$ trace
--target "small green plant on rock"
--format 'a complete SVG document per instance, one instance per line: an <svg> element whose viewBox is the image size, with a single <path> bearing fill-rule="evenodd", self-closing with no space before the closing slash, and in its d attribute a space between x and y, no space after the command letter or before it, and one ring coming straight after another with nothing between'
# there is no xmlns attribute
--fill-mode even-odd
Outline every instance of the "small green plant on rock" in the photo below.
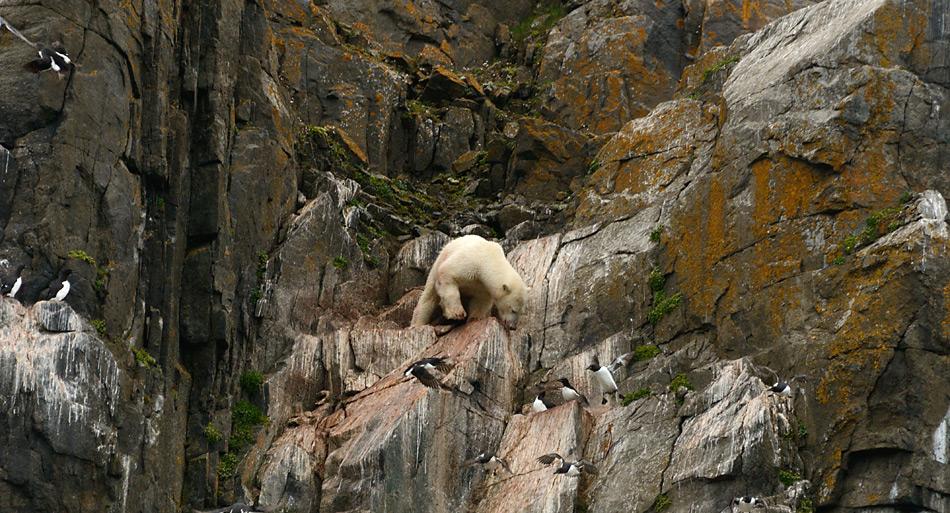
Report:
<svg viewBox="0 0 950 513"><path fill-rule="evenodd" d="M349 264L348 258L342 256L338 256L333 259L332 264L336 269L343 270L347 268Z"/></svg>
<svg viewBox="0 0 950 513"><path fill-rule="evenodd" d="M735 55L721 60L704 70L702 77L702 83L704 84L716 73L735 63L739 62L741 56Z"/></svg>
<svg viewBox="0 0 950 513"><path fill-rule="evenodd" d="M239 460L238 456L235 453L229 452L221 456L218 464L217 473L219 478L224 479L235 477Z"/></svg>
<svg viewBox="0 0 950 513"><path fill-rule="evenodd" d="M240 378L240 388L247 394L253 396L259 391L263 383L263 375L261 372L252 370L253 371L247 371L242 374Z"/></svg>
<svg viewBox="0 0 950 513"><path fill-rule="evenodd" d="M557 24L557 22L567 14L565 7L557 0L546 0L538 4L533 14L529 17L525 18L511 29L512 38L518 43L522 44L529 38L540 38L547 35L550 30Z"/></svg>
<svg viewBox="0 0 950 513"><path fill-rule="evenodd" d="M107 335L107 329L105 321L102 319L92 319L90 322L97 332L100 337L105 338Z"/></svg>
<svg viewBox="0 0 950 513"><path fill-rule="evenodd" d="M155 358L143 348L132 347L132 349L137 363L142 366L147 368L151 368L157 366L157 362Z"/></svg>
<svg viewBox="0 0 950 513"><path fill-rule="evenodd" d="M435 117L436 108L426 104L420 100L416 99L406 100L406 111L412 116L428 118Z"/></svg>
<svg viewBox="0 0 950 513"><path fill-rule="evenodd" d="M255 434L254 435L255 428L268 423L269 419L258 407L246 400L241 400L236 403L232 409L232 433L229 439L229 450L234 451L239 451L250 445L254 442Z"/></svg>
<svg viewBox="0 0 950 513"><path fill-rule="evenodd" d="M797 435L799 440L806 440L808 436L808 431L807 427L803 422L799 422L798 425L798 431Z"/></svg>
<svg viewBox="0 0 950 513"><path fill-rule="evenodd" d="M110 270L106 267L96 267L97 274L96 279L93 285L95 290L98 292L103 292L106 286L106 282L110 274Z"/></svg>
<svg viewBox="0 0 950 513"><path fill-rule="evenodd" d="M844 264L846 260L844 256L843 255L839 255L832 260L832 264L837 265L842 265Z"/></svg>
<svg viewBox="0 0 950 513"><path fill-rule="evenodd" d="M264 279L266 272L267 268L268 256L267 252L262 250L258 254L258 265L256 270L256 274L259 281Z"/></svg>
<svg viewBox="0 0 950 513"><path fill-rule="evenodd" d="M649 360L660 354L661 351L659 347L655 345L640 345L635 348L633 352L633 361L637 362Z"/></svg>
<svg viewBox="0 0 950 513"><path fill-rule="evenodd" d="M688 390L694 390L693 386L690 382L687 376L683 373L679 373L672 379L669 386L669 390L675 393L678 389L682 387Z"/></svg>
<svg viewBox="0 0 950 513"><path fill-rule="evenodd" d="M659 494L656 498L653 504L652 508L655 513L660 513L667 510L672 506L672 502L670 498L665 494Z"/></svg>
<svg viewBox="0 0 950 513"><path fill-rule="evenodd" d="M802 479L799 474L791 470L783 469L778 470L778 477L780 482L787 487L792 485Z"/></svg>
<svg viewBox="0 0 950 513"><path fill-rule="evenodd" d="M637 400L650 396L651 392L649 388L644 387L629 393L623 396L621 403L623 406L627 406Z"/></svg>
<svg viewBox="0 0 950 513"><path fill-rule="evenodd" d="M68 252L67 257L71 259L78 260L89 264L94 267L96 267L97 263L95 259L83 250L72 250Z"/></svg>
<svg viewBox="0 0 950 513"><path fill-rule="evenodd" d="M651 241L655 243L660 243L663 231L663 226L657 226L651 231L649 236Z"/></svg>
<svg viewBox="0 0 950 513"><path fill-rule="evenodd" d="M657 293L662 291L665 284L666 278L662 271L659 267L654 267L651 271L648 280L649 285L652 292Z"/></svg>
<svg viewBox="0 0 950 513"><path fill-rule="evenodd" d="M591 174L595 173L600 167L601 165L599 161L595 158L590 163L588 169L588 173Z"/></svg>
<svg viewBox="0 0 950 513"><path fill-rule="evenodd" d="M668 296L662 291L659 291L654 294L653 306L648 314L648 320L655 325L666 315L675 310L682 302L682 294L678 293Z"/></svg>
<svg viewBox="0 0 950 513"><path fill-rule="evenodd" d="M849 255L854 252L857 246L859 241L857 235L848 235L842 243L842 249L845 254Z"/></svg>
<svg viewBox="0 0 950 513"><path fill-rule="evenodd" d="M215 444L221 441L223 437L219 430L214 427L212 423L209 422L204 428L204 434L206 439L209 444Z"/></svg>
<svg viewBox="0 0 950 513"><path fill-rule="evenodd" d="M805 497L805 498L800 499L796 508L796 513L814 513L815 509L814 508L813 501L809 498Z"/></svg>

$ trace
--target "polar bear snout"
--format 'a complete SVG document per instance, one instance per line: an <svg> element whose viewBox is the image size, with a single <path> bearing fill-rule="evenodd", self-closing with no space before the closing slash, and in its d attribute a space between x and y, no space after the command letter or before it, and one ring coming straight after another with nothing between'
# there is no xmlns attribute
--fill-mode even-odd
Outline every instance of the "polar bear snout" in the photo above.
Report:
<svg viewBox="0 0 950 513"><path fill-rule="evenodd" d="M516 330L519 319L519 316L516 314L500 314L502 324L509 330Z"/></svg>

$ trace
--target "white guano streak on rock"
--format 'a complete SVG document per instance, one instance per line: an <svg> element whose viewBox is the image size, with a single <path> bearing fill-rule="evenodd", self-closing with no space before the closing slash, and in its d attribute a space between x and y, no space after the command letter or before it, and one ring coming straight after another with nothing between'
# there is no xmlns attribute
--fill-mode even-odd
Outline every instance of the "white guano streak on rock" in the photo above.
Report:
<svg viewBox="0 0 950 513"><path fill-rule="evenodd" d="M130 455L123 455L122 458L123 478L122 485L122 506L121 511L124 513L127 511L127 502L129 486L131 459Z"/></svg>
<svg viewBox="0 0 950 513"><path fill-rule="evenodd" d="M779 424L787 424L784 399L778 396L773 397L765 393L765 384L749 373L742 361L723 366L714 382L695 399L705 404L702 413L687 420L674 450L670 481L674 483L691 478L711 479L732 474L738 471L734 466L743 463L742 454L765 443L774 447L779 447L778 434ZM781 456L775 453L773 464L777 467L781 462Z"/></svg>
<svg viewBox="0 0 950 513"><path fill-rule="evenodd" d="M119 394L119 379L118 368L111 353L100 340L85 333L46 333L41 331L36 318L49 315L47 303L39 303L28 310L15 305L12 323L0 335L0 375L12 376L12 379L0 381L0 407L8 408L14 413L30 408L45 412L46 429L52 434L61 435L67 426L78 425L96 438L99 451L112 451L115 435L110 418L114 416ZM77 326L82 323L73 311L68 308L69 326ZM17 403L22 393L27 403Z"/></svg>
<svg viewBox="0 0 950 513"><path fill-rule="evenodd" d="M950 435L950 406L948 406L947 413L937 427L933 435L933 456L936 461L942 464L947 464L950 459L950 455L948 455L948 435Z"/></svg>

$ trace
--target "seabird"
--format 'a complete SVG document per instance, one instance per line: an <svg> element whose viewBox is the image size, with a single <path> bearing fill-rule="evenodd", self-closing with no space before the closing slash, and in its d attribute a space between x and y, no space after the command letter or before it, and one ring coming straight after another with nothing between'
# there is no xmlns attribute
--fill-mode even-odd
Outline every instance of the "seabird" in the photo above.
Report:
<svg viewBox="0 0 950 513"><path fill-rule="evenodd" d="M438 357L427 357L412 363L409 367L407 367L404 373L405 376L409 377L414 366L420 366L429 371L436 369L443 373L446 373L450 371L452 367L446 358Z"/></svg>
<svg viewBox="0 0 950 513"><path fill-rule="evenodd" d="M770 392L790 397L792 394L791 388L787 382L783 381L778 381L768 389Z"/></svg>
<svg viewBox="0 0 950 513"><path fill-rule="evenodd" d="M733 509L735 512L742 513L749 513L757 509L767 507L765 501L757 497L744 496L735 498L732 503Z"/></svg>
<svg viewBox="0 0 950 513"><path fill-rule="evenodd" d="M561 390L561 394L564 401L579 400L584 405L589 405L588 400L573 387L569 382L567 378L561 378L558 380L562 385Z"/></svg>
<svg viewBox="0 0 950 513"><path fill-rule="evenodd" d="M0 28L5 27L13 34L32 47L37 50L38 58L25 64L25 68L35 73L39 73L43 71L50 70L55 71L61 78L63 73L71 70L74 65L60 42L55 42L49 47L39 44L34 43L27 38L0 16Z"/></svg>
<svg viewBox="0 0 950 513"><path fill-rule="evenodd" d="M66 297L70 290L70 284L68 278L72 271L67 269L60 272L61 284L52 300L55 301L63 301Z"/></svg>
<svg viewBox="0 0 950 513"><path fill-rule="evenodd" d="M491 453L483 452L474 458L464 461L462 466L470 466L478 464L482 465L493 470L500 467L510 474L513 473L505 460Z"/></svg>
<svg viewBox="0 0 950 513"><path fill-rule="evenodd" d="M407 377L415 377L424 385L431 388L437 388L452 389L445 385L432 374L432 370L437 369L444 374L452 368L445 359L440 357L431 357L422 359L413 363L405 370L404 375Z"/></svg>
<svg viewBox="0 0 950 513"><path fill-rule="evenodd" d="M531 406L531 410L536 413L542 412L547 410L548 408L543 399L546 392L541 391L536 397Z"/></svg>
<svg viewBox="0 0 950 513"><path fill-rule="evenodd" d="M625 367L631 360L634 354L632 351L627 353L623 354L616 358L612 362L608 367L609 371L613 373L620 369Z"/></svg>
<svg viewBox="0 0 950 513"><path fill-rule="evenodd" d="M601 389L603 398L602 404L607 404L606 394L617 394L618 388L613 377L612 372L609 367L605 367L595 363L594 363L587 367L587 370L594 372L594 379L599 385Z"/></svg>
<svg viewBox="0 0 950 513"><path fill-rule="evenodd" d="M56 43L50 48L39 46L37 52L39 57L27 63L24 68L35 73L40 73L44 71L51 70L55 72L62 78L63 73L69 72L72 69L73 65L65 50L59 43Z"/></svg>
<svg viewBox="0 0 950 513"><path fill-rule="evenodd" d="M17 278L11 286L4 285L1 291L7 293L8 297L14 298L19 291L22 285L23 280L22 277L22 272L25 266L21 265L17 268L16 273Z"/></svg>
<svg viewBox="0 0 950 513"><path fill-rule="evenodd" d="M801 375L796 375L790 381L779 380L777 377L773 385L767 388L767 391L772 393L790 397L793 395L793 390L790 384L800 380L805 380L807 376Z"/></svg>
<svg viewBox="0 0 950 513"><path fill-rule="evenodd" d="M582 473L593 474L597 474L598 470L593 464L585 460L573 461L567 461L557 453L550 453L538 457L537 461L545 465L549 465L557 461L561 462L555 470L553 474L565 474L571 477L576 477Z"/></svg>

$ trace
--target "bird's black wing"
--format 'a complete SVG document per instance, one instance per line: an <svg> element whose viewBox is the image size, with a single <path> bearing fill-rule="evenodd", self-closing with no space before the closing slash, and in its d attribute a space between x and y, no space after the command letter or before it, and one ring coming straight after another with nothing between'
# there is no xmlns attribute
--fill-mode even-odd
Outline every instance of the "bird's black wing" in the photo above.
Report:
<svg viewBox="0 0 950 513"><path fill-rule="evenodd" d="M558 453L550 453L541 456L537 458L537 461L545 465L551 465L554 461L559 459L564 460Z"/></svg>
<svg viewBox="0 0 950 513"><path fill-rule="evenodd" d="M598 470L596 466L590 462L585 460L579 460L576 464L581 472L592 474L598 474Z"/></svg>
<svg viewBox="0 0 950 513"><path fill-rule="evenodd" d="M443 384L431 374L421 365L414 365L411 369L411 374L414 376L424 385L431 388L444 388Z"/></svg>
<svg viewBox="0 0 950 513"><path fill-rule="evenodd" d="M36 59L32 60L24 64L23 68L34 73L39 73L51 69L51 58L47 57L43 57Z"/></svg>
<svg viewBox="0 0 950 513"><path fill-rule="evenodd" d="M452 363L446 358L437 357L431 359L434 361L430 364L443 373L447 373L451 371L453 367Z"/></svg>
<svg viewBox="0 0 950 513"><path fill-rule="evenodd" d="M633 352L629 352L619 356L608 366L608 370L613 373L620 369L625 367L631 360L634 353Z"/></svg>
<svg viewBox="0 0 950 513"><path fill-rule="evenodd" d="M487 462L491 457L485 453L482 453L475 457L465 460L462 464L462 466L471 466L477 464L483 464Z"/></svg>

